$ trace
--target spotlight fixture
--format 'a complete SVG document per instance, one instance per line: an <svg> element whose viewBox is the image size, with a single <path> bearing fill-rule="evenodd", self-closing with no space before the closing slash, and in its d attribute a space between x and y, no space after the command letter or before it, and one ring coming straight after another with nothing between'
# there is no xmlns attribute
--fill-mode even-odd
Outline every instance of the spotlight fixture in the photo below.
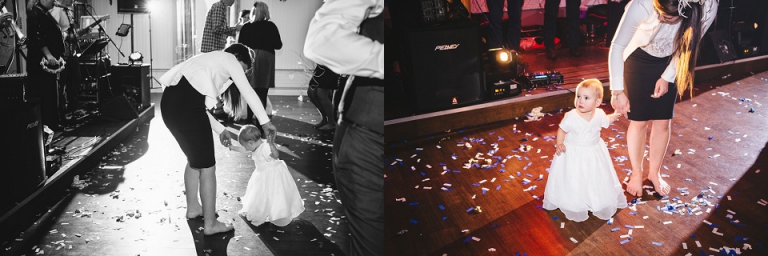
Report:
<svg viewBox="0 0 768 256"><path fill-rule="evenodd" d="M143 56L140 52L136 51L136 52L131 53L128 58L129 60L129 64L132 65L139 65L143 64Z"/></svg>
<svg viewBox="0 0 768 256"><path fill-rule="evenodd" d="M518 77L517 66L518 57L516 51L503 48L491 48L484 54L483 63L486 90L489 99L494 99L519 95L522 89L519 83L514 80Z"/></svg>

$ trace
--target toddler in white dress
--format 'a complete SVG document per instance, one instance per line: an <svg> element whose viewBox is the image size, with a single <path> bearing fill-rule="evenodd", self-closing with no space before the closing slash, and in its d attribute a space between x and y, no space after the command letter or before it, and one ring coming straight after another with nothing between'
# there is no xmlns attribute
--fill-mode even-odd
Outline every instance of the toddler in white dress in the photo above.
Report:
<svg viewBox="0 0 768 256"><path fill-rule="evenodd" d="M568 219L579 222L587 220L589 210L598 218L607 220L613 216L618 208L625 208L627 203L620 183L605 143L600 137L600 131L619 118L620 114L616 113L606 115L604 111L597 107L601 104L603 95L603 87L600 81L595 79L588 79L580 83L576 90L575 109L567 112L559 125L557 136L556 153L553 159L544 195L543 208L547 210L560 209Z"/></svg>
<svg viewBox="0 0 768 256"><path fill-rule="evenodd" d="M253 224L257 226L269 221L278 226L286 226L305 209L297 187L284 161L278 159L278 151L274 143L269 143L261 138L260 132L256 126L246 125L241 128L238 140L242 147L230 146L230 149L240 152L252 154L256 167L249 181L244 195L241 199L244 207L238 212Z"/></svg>

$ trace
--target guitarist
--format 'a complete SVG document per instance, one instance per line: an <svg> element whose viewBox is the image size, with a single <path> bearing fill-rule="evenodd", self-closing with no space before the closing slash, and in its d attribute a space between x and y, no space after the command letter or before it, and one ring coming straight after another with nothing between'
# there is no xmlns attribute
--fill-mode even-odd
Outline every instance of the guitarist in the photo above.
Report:
<svg viewBox="0 0 768 256"><path fill-rule="evenodd" d="M64 89L65 98L63 109L68 113L75 111L78 106L77 96L79 93L82 80L80 72L79 62L76 53L80 51L79 46L78 33L74 32L78 24L74 15L73 4L73 0L56 0L51 11L51 16L56 20L61 31L61 35L64 41L65 48L64 57L66 62L65 69L60 78L60 84Z"/></svg>

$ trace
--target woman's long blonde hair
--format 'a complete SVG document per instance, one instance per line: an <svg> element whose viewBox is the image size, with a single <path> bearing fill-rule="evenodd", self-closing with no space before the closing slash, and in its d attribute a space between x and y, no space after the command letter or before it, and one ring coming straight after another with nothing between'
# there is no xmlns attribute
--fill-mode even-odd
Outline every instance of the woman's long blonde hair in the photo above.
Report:
<svg viewBox="0 0 768 256"><path fill-rule="evenodd" d="M686 7L679 9L679 1L687 1L685 0L654 0L655 7L666 15L679 16L682 20L678 31L674 40L676 48L673 56L677 56L676 84L680 98L687 90L692 95L695 73L695 67L702 35L702 5L695 2L690 2L690 7Z"/></svg>

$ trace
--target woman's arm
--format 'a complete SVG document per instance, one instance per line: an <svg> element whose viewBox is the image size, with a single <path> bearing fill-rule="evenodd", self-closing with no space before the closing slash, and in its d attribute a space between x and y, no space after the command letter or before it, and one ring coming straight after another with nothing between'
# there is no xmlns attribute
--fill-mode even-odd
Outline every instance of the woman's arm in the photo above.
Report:
<svg viewBox="0 0 768 256"><path fill-rule="evenodd" d="M275 24L271 22L270 23L273 31L274 39L273 37L272 47L276 50L277 50L281 49L283 45L280 35L279 30Z"/></svg>
<svg viewBox="0 0 768 256"><path fill-rule="evenodd" d="M638 28L642 22L649 18L651 14L645 7L641 5L643 1L636 1L638 0L630 2L626 9L619 24L610 48L608 61L610 82L610 90L624 90L624 83L623 79L624 67L624 61L623 56L625 49L635 34Z"/></svg>

